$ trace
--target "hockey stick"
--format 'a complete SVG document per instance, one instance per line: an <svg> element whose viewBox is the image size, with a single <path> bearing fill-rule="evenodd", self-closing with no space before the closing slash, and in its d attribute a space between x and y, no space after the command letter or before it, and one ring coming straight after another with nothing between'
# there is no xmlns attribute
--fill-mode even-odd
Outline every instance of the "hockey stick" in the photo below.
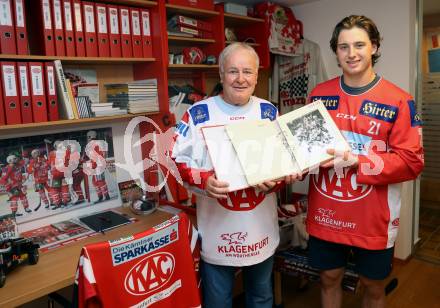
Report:
<svg viewBox="0 0 440 308"><path fill-rule="evenodd" d="M38 205L34 210L34 211L38 211L41 206L41 202L42 204L41 200L42 202L41 197L39 193L39 201Z"/></svg>

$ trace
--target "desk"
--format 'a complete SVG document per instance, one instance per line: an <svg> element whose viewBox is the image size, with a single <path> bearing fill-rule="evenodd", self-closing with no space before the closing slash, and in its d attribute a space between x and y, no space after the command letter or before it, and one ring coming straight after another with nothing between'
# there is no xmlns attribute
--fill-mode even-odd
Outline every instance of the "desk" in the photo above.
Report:
<svg viewBox="0 0 440 308"><path fill-rule="evenodd" d="M5 287L0 288L0 307L14 307L33 300L73 284L78 261L82 247L88 243L98 242L115 239L131 234L137 233L145 230L166 220L173 215L162 211L156 211L148 216L136 216L137 222L122 226L109 231L104 234L98 234L78 241L57 249L40 254L39 264L33 265L22 264L7 275ZM127 209L119 209L127 213L131 216L135 216Z"/></svg>

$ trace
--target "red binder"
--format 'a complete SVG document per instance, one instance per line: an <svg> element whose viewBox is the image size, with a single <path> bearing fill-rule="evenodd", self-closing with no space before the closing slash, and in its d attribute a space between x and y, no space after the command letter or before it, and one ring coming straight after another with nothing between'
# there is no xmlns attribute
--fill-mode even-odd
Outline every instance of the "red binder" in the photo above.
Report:
<svg viewBox="0 0 440 308"><path fill-rule="evenodd" d="M121 49L121 44L120 25L119 20L118 7L116 6L111 5L107 5L108 13L109 36L110 48L110 56L113 57L120 57L122 56Z"/></svg>
<svg viewBox="0 0 440 308"><path fill-rule="evenodd" d="M76 56L81 57L85 57L86 55L85 43L84 34L84 30L82 18L82 10L81 1L79 0L72 0L73 8L73 18L74 26L75 40L75 44Z"/></svg>
<svg viewBox="0 0 440 308"><path fill-rule="evenodd" d="M65 56L65 48L64 35L62 12L61 1L59 0L51 0L52 16L54 33L55 47L55 52L57 56Z"/></svg>
<svg viewBox="0 0 440 308"><path fill-rule="evenodd" d="M85 34L85 38L86 56L89 57L98 57L98 49L96 33L95 20L95 12L94 3L82 1L83 13L83 17Z"/></svg>
<svg viewBox="0 0 440 308"><path fill-rule="evenodd" d="M0 17L0 53L5 54L17 54L16 43L15 32L12 11L12 0L2 0L0 3L0 8L1 12Z"/></svg>
<svg viewBox="0 0 440 308"><path fill-rule="evenodd" d="M51 12L51 6L49 0L34 0L26 2L29 6L27 14L27 23L33 27L38 34L39 35L35 35L29 36L30 41L31 53L34 54L41 54L49 56L55 56L55 48L53 26L53 22Z"/></svg>
<svg viewBox="0 0 440 308"><path fill-rule="evenodd" d="M29 66L31 85L31 96L33 115L34 122L45 122L48 120L47 113L46 99L45 95L44 86L44 81L43 64L40 62L29 62Z"/></svg>
<svg viewBox="0 0 440 308"><path fill-rule="evenodd" d="M150 13L148 9L142 9L141 12L142 34L143 56L144 57L146 58L153 57L153 53L151 35L151 30Z"/></svg>
<svg viewBox="0 0 440 308"><path fill-rule="evenodd" d="M110 55L109 35L107 19L107 8L105 4L95 3L95 10L97 30L97 34L98 52L99 57L109 57Z"/></svg>
<svg viewBox="0 0 440 308"><path fill-rule="evenodd" d="M6 124L6 121L4 111L4 106L2 90L2 86L0 86L0 126ZM0 82L2 83L1 73L0 76Z"/></svg>
<svg viewBox="0 0 440 308"><path fill-rule="evenodd" d="M73 23L72 4L70 0L62 0L62 12L63 20L64 36L66 56L74 56L76 55L75 48L75 41Z"/></svg>
<svg viewBox="0 0 440 308"><path fill-rule="evenodd" d="M30 86L29 81L28 66L26 62L18 62L17 65L19 92L20 107L21 111L22 123L33 123L32 108L30 93Z"/></svg>
<svg viewBox="0 0 440 308"><path fill-rule="evenodd" d="M122 57L132 57L133 53L132 52L132 41L131 37L130 24L129 9L126 7L119 6L119 17L121 33L121 45Z"/></svg>
<svg viewBox="0 0 440 308"><path fill-rule="evenodd" d="M16 66L15 62L0 62L1 69L2 79L4 110L5 110L6 124L18 124L22 123L21 118L21 114L18 95L17 79L17 75Z"/></svg>
<svg viewBox="0 0 440 308"><path fill-rule="evenodd" d="M130 8L131 31L132 35L132 41L133 57L138 58L142 57L143 56L142 43L141 28L140 21L140 12L139 10L134 8Z"/></svg>
<svg viewBox="0 0 440 308"><path fill-rule="evenodd" d="M44 63L45 69L45 82L46 80L45 86L47 103L48 115L48 121L54 121L59 120L58 101L56 90L55 75L55 71L54 64L51 62Z"/></svg>
<svg viewBox="0 0 440 308"><path fill-rule="evenodd" d="M24 0L14 0L14 10L15 28L16 36L17 54L25 55L29 54L28 41L27 31L26 28L25 13Z"/></svg>

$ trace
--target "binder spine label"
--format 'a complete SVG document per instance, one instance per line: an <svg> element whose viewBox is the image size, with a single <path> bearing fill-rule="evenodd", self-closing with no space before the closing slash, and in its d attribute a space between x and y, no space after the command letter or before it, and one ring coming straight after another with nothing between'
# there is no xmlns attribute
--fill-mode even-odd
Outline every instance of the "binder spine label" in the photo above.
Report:
<svg viewBox="0 0 440 308"><path fill-rule="evenodd" d="M61 30L63 29L62 22L61 8L60 1L58 0L53 0L54 7L54 11L55 21L54 21L56 29Z"/></svg>
<svg viewBox="0 0 440 308"><path fill-rule="evenodd" d="M143 12L142 13L142 19L143 31L144 35L149 36L151 35L150 31L150 27L149 12L147 11Z"/></svg>
<svg viewBox="0 0 440 308"><path fill-rule="evenodd" d="M111 34L119 34L118 22L118 18L117 9L113 8L111 8L109 9L110 15L110 30Z"/></svg>
<svg viewBox="0 0 440 308"><path fill-rule="evenodd" d="M93 6L89 5L84 5L85 14L86 32L90 33L94 33L95 32L94 15Z"/></svg>
<svg viewBox="0 0 440 308"><path fill-rule="evenodd" d="M55 85L54 76L54 68L50 66L46 68L48 69L47 70L48 84L49 95L56 95Z"/></svg>
<svg viewBox="0 0 440 308"><path fill-rule="evenodd" d="M106 11L105 7L97 7L98 15L98 32L101 33L105 34L108 33L107 28L106 15Z"/></svg>
<svg viewBox="0 0 440 308"><path fill-rule="evenodd" d="M128 10L126 9L121 9L121 24L122 24L121 28L121 33L126 35L130 35L130 31L129 18Z"/></svg>
<svg viewBox="0 0 440 308"><path fill-rule="evenodd" d="M29 96L29 90L27 78L27 70L25 66L20 66L19 68L19 72L21 88L21 95L24 96Z"/></svg>
<svg viewBox="0 0 440 308"><path fill-rule="evenodd" d="M32 85L32 89L33 95L44 95L43 85L42 78L42 71L40 66L31 66L30 70L31 70Z"/></svg>
<svg viewBox="0 0 440 308"><path fill-rule="evenodd" d="M16 25L19 27L24 27L24 18L23 1L21 0L16 0L15 5L16 3Z"/></svg>
<svg viewBox="0 0 440 308"><path fill-rule="evenodd" d="M133 35L140 35L140 28L139 13L134 11L132 13L132 27Z"/></svg>
<svg viewBox="0 0 440 308"><path fill-rule="evenodd" d="M65 2L64 5L64 9L65 25L65 29L69 31L71 31L73 30L72 17L71 10L71 6L69 2Z"/></svg>
<svg viewBox="0 0 440 308"><path fill-rule="evenodd" d="M81 13L81 5L80 3L76 3L74 4L75 16L75 21L76 31L79 32L83 32L82 22Z"/></svg>
<svg viewBox="0 0 440 308"><path fill-rule="evenodd" d="M4 65L3 68L3 74L5 90L5 96L17 96L17 88L15 76L15 70L14 66L8 65Z"/></svg>
<svg viewBox="0 0 440 308"><path fill-rule="evenodd" d="M13 25L11 12L10 1L11 0L1 0L0 6L1 10L0 17L0 25L5 26L11 26Z"/></svg>
<svg viewBox="0 0 440 308"><path fill-rule="evenodd" d="M44 28L48 30L52 30L52 26L51 13L50 9L49 0L43 0L42 6L43 5L44 24Z"/></svg>

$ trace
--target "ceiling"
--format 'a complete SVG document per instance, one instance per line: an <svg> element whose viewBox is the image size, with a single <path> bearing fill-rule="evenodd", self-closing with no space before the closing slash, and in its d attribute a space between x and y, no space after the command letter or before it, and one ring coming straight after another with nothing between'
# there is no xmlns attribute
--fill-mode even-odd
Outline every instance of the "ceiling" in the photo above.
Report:
<svg viewBox="0 0 440 308"><path fill-rule="evenodd" d="M423 2L423 14L426 15L436 14L440 13L440 0L422 0ZM289 7L305 3L319 1L321 0L274 0L272 1L283 5ZM230 2L247 5L252 5L257 3L264 2L264 0L225 0L224 2ZM223 1L215 1L217 2L221 2Z"/></svg>

